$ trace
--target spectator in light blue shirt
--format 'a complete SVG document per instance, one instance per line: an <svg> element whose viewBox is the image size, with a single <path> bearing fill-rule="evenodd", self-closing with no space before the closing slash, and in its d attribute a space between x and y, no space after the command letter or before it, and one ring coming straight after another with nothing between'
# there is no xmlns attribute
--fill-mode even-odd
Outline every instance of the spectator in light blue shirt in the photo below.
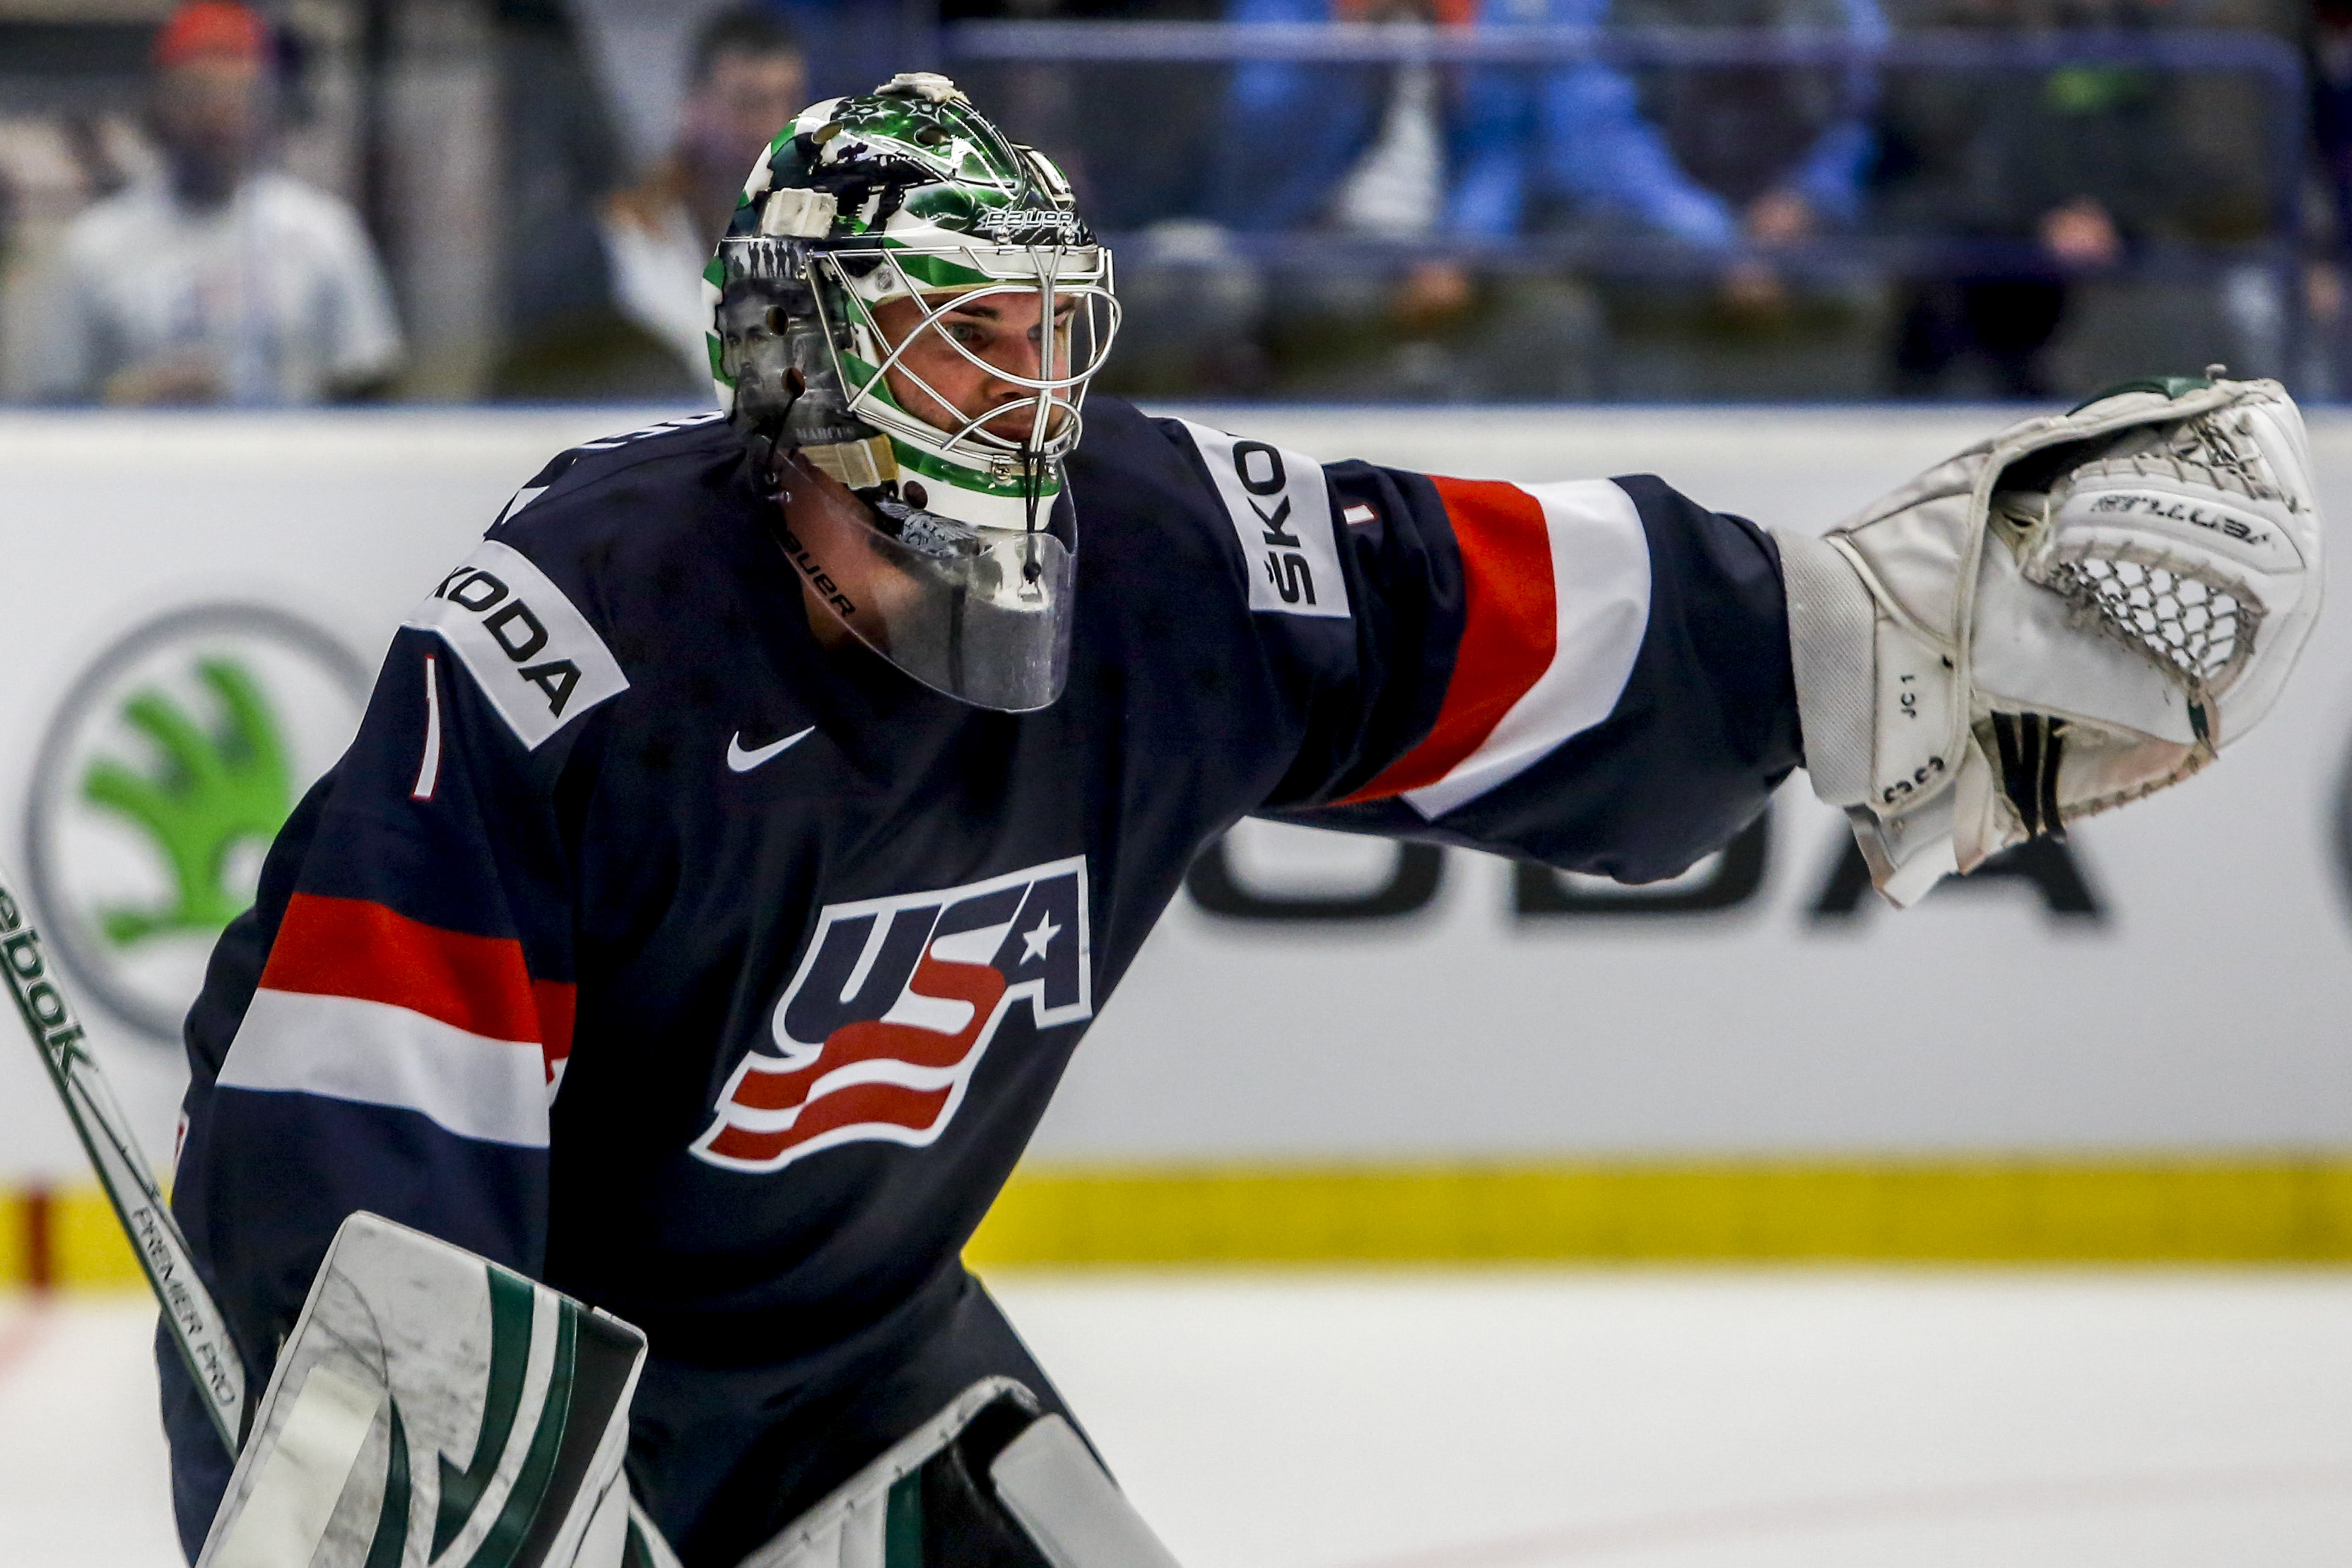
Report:
<svg viewBox="0 0 2352 1568"><path fill-rule="evenodd" d="M1460 73L1421 65L1333 64L1260 59L1237 65L1226 98L1223 142L1209 191L1209 211L1217 223L1238 233L1261 233L1323 226L1402 237L1434 230L1445 214L1448 171L1459 129ZM1237 25L1360 23L1465 26L1478 0L1229 0L1223 19Z"/></svg>
<svg viewBox="0 0 2352 1568"><path fill-rule="evenodd" d="M1280 289L1292 316L1323 316L1338 325L1322 337L1394 361L1387 371L1351 363L1339 383L1348 395L1462 396L1474 383L1496 395L1559 395L1576 382L1584 329L1580 315L1524 298L1515 311L1489 298L1488 336L1508 341L1507 356L1455 338L1478 301L1466 273L1442 258L1406 263L1412 241L1444 242L1455 237L1446 224L1464 111L1465 69L1419 61L1333 63L1261 59L1242 62L1233 72L1205 210L1221 228L1244 235L1315 230L1403 246L1402 254L1375 242L1356 263L1299 269ZM1228 0L1224 19L1237 24L1373 24L1453 29L1475 24L1480 0ZM1481 366L1505 379L1475 381ZM1529 325L1514 319L1530 314L1549 319Z"/></svg>
<svg viewBox="0 0 2352 1568"><path fill-rule="evenodd" d="M1541 225L1554 206L1576 223L1665 237L1721 260L1730 292L1753 296L1778 292L1766 256L1771 249L1858 217L1871 151L1869 70L1850 66L1716 66L1632 70L1588 61L1549 69L1496 66L1475 70L1465 86L1447 229L1464 236L1502 238ZM1484 0L1479 25L1760 29L1835 35L1874 45L1887 29L1874 0Z"/></svg>

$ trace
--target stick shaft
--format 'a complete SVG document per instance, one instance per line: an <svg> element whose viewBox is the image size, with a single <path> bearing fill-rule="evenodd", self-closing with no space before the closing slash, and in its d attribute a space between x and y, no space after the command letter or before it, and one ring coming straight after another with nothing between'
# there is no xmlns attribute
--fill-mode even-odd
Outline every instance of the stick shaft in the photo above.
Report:
<svg viewBox="0 0 2352 1568"><path fill-rule="evenodd" d="M0 967L12 999L162 1308L163 1317L218 1431L232 1456L237 1449L247 1405L244 1373L223 1314L194 1267L186 1240L162 1197L154 1175L96 1062L87 1051L83 1029L43 953L41 940L4 869L0 869Z"/></svg>

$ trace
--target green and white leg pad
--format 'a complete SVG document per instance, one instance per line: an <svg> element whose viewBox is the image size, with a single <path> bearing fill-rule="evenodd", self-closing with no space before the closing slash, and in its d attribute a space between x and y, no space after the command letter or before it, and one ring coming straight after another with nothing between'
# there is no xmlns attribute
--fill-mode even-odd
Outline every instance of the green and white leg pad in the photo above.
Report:
<svg viewBox="0 0 2352 1568"><path fill-rule="evenodd" d="M646 1347L636 1329L467 1251L368 1213L356 1213L339 1228L276 1368L200 1556L197 1568L614 1568L645 1554L621 1478L630 1403Z"/></svg>
<svg viewBox="0 0 2352 1568"><path fill-rule="evenodd" d="M740 1568L920 1568L939 1564L985 1564L992 1568L1176 1568L1172 1558L1069 1424L1058 1415L1042 1415L1031 1392L1011 1378L982 1379L741 1563Z"/></svg>

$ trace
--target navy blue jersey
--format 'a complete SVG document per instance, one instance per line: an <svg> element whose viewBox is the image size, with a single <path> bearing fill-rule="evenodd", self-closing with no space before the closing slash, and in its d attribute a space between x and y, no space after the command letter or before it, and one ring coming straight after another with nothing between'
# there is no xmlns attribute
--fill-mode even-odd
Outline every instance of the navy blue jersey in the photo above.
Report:
<svg viewBox="0 0 2352 1568"><path fill-rule="evenodd" d="M186 1031L193 1075L173 1204L260 1385L338 1221L362 1207L481 1252L642 1325L654 1355L635 1415L645 1445L695 1425L667 1390L761 1408L781 1385L921 1301L953 1297L961 1251L1022 1151L1068 1060L1204 844L1246 814L1478 847L1635 882L1676 873L1743 827L1797 759L1797 724L1776 555L1763 535L1645 478L1514 486L1317 461L1099 399L1067 473L1080 538L1071 677L1055 706L1019 716L974 709L923 688L860 647L820 644L736 434L715 416L589 445L551 463L396 634L353 746L299 806L267 861L256 907L224 935ZM200 1537L227 1471L175 1360L163 1359L184 1527ZM691 1505L653 1484L647 1505L675 1533L692 1533Z"/></svg>

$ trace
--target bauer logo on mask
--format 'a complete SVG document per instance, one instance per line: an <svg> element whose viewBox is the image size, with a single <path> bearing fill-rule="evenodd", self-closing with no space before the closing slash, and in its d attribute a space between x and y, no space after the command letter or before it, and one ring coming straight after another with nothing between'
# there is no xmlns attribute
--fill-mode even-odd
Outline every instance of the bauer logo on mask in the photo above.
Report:
<svg viewBox="0 0 2352 1568"><path fill-rule="evenodd" d="M961 887L831 905L824 909L794 977L773 1011L775 1054L755 1051L739 1064L718 1100L712 1123L692 1147L698 1157L725 1168L765 1172L843 1143L878 1140L921 1147L936 1141L957 1113L979 1063L1005 1017L1024 1001L1038 1029L1091 1017L1087 883L1084 857L1074 857Z"/></svg>
<svg viewBox="0 0 2352 1568"><path fill-rule="evenodd" d="M1026 245L1036 244L1076 245L1086 243L1086 225L1075 212L1049 209L997 209L982 212L972 222L973 232L997 244Z"/></svg>

